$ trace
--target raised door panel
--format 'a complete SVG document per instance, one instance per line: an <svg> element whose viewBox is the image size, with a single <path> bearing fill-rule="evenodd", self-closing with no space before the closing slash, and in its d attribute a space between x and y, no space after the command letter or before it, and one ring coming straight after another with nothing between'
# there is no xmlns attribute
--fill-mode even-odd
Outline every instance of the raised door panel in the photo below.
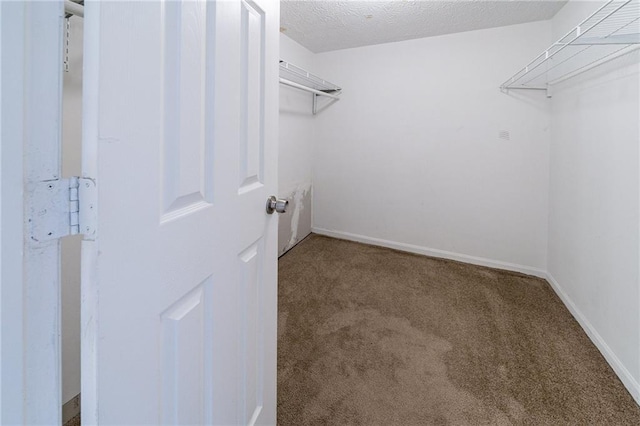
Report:
<svg viewBox="0 0 640 426"><path fill-rule="evenodd" d="M265 16L264 11L251 1L241 1L241 94L240 165L240 186L239 193L244 193L263 185L264 151L264 71L265 49Z"/></svg>
<svg viewBox="0 0 640 426"><path fill-rule="evenodd" d="M253 425L260 414L263 404L264 355L263 308L260 302L263 298L262 278L263 272L264 250L263 240L261 239L252 244L239 255L239 264L240 276L238 292L240 319L240 328L239 353L240 367L239 400L239 423Z"/></svg>
<svg viewBox="0 0 640 426"><path fill-rule="evenodd" d="M162 393L162 425L194 425L211 423L211 382L206 379L212 362L211 345L213 340L211 322L212 316L211 295L213 278L211 276L160 315L162 332L160 349L162 361L161 383Z"/></svg>
<svg viewBox="0 0 640 426"><path fill-rule="evenodd" d="M206 65L207 57L206 41L207 33L207 8L215 5L209 5L204 1L168 1L163 3L163 101L162 117L163 133L163 150L161 154L163 191L162 202L163 221L171 219L183 212L190 211L203 207L212 202L212 139L208 137L205 131L207 118L210 114L205 101L207 84L211 84Z"/></svg>

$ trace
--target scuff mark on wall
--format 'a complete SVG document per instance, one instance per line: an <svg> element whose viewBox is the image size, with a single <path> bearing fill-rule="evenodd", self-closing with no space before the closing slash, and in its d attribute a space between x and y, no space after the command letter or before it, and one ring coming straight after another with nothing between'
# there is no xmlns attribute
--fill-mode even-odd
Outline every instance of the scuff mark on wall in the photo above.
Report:
<svg viewBox="0 0 640 426"><path fill-rule="evenodd" d="M279 254L282 255L311 233L311 183L305 183L297 186L293 191L285 196L289 201L289 209L286 213L279 216Z"/></svg>
<svg viewBox="0 0 640 426"><path fill-rule="evenodd" d="M297 239L298 233L298 228L300 220L300 215L305 207L303 203L303 198L307 191L303 189L299 188L294 192L293 205L294 209L292 213L291 228L291 235L288 243L286 249L290 249L299 240Z"/></svg>

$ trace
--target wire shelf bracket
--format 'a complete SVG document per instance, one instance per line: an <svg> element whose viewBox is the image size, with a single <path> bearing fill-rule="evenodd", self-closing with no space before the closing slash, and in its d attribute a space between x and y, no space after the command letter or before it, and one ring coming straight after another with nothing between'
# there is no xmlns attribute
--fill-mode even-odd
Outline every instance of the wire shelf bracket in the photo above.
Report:
<svg viewBox="0 0 640 426"><path fill-rule="evenodd" d="M526 65L500 86L500 90L505 93L512 89L529 90L545 90L548 98L552 96L552 86L640 48L640 0L610 0Z"/></svg>
<svg viewBox="0 0 640 426"><path fill-rule="evenodd" d="M64 4L65 16L67 19L74 15L81 17L84 17L84 0L78 0L74 1L68 0L64 0Z"/></svg>
<svg viewBox="0 0 640 426"><path fill-rule="evenodd" d="M332 99L332 102L339 100L342 89L336 85L314 75L303 69L280 59L279 81L281 84L309 92L313 94L312 105L312 113L315 115L318 111L318 97L326 97Z"/></svg>

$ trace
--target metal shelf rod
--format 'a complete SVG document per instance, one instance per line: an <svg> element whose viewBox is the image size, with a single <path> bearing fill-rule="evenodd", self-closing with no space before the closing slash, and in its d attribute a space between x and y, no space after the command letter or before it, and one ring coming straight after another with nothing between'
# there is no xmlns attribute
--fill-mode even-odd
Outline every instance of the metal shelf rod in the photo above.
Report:
<svg viewBox="0 0 640 426"><path fill-rule="evenodd" d="M588 71L599 66L616 59L627 54L632 51L640 49L640 45L631 45L609 54L593 62L565 74L556 78L549 82L549 84L557 84L571 78Z"/></svg>
<svg viewBox="0 0 640 426"><path fill-rule="evenodd" d="M340 97L332 94L311 88L291 81L280 77L279 82L282 84L302 90L321 96L324 96L329 98L338 100Z"/></svg>

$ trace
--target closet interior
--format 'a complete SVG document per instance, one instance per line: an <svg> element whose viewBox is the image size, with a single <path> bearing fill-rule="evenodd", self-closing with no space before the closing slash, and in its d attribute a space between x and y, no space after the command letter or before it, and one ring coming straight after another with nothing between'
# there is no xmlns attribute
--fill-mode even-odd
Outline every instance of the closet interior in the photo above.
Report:
<svg viewBox="0 0 640 426"><path fill-rule="evenodd" d="M281 256L281 275L318 249L318 264L338 270L335 283L358 272L368 260L363 247L351 263L344 258L328 264L331 250L344 253L356 252L356 246L344 246L343 240L535 276L555 295L620 380L630 401L640 402L639 91L640 3L636 1L547 2L547 17L463 31L443 30L424 38L405 35L416 31L409 16L402 25L404 33L382 25L396 5L342 10L302 2L282 2L280 58L341 87L340 100L313 116L307 105L315 100L300 90L280 85L280 193L292 200L292 212L280 221L280 253L294 247L291 255ZM320 353L315 359L299 354L299 363L281 358L291 378L278 383L287 395L295 386L305 386L329 398L329 390L290 372L314 362L326 361ZM293 342L300 338L292 325L302 321L295 308L293 289L281 306L289 328L282 332ZM316 400L297 404L292 398L283 407L283 419L301 421L304 410L320 410ZM445 2L430 13L454 13L464 22L464 7ZM391 284L380 271L380 278L387 285L389 298L399 294L401 278ZM320 315L317 326L303 329L306 335L328 327ZM414 1L406 7L417 16L426 6ZM325 280L327 298L339 289L331 285L333 275ZM496 315L507 315L506 299L499 299ZM312 29L301 16L323 16ZM357 400L343 404L364 416ZM338 390L344 383L328 378L326 386ZM354 324L341 332L358 335ZM300 282L316 282L311 275L304 275ZM336 238L333 250L328 241L317 236ZM354 314L352 305L345 309L343 317ZM371 281L373 295L380 283ZM287 280L292 289L303 285ZM313 309L330 309L319 302ZM456 322L454 314L441 319ZM386 31L388 38L380 42L380 34ZM365 297L351 294L352 301Z"/></svg>

